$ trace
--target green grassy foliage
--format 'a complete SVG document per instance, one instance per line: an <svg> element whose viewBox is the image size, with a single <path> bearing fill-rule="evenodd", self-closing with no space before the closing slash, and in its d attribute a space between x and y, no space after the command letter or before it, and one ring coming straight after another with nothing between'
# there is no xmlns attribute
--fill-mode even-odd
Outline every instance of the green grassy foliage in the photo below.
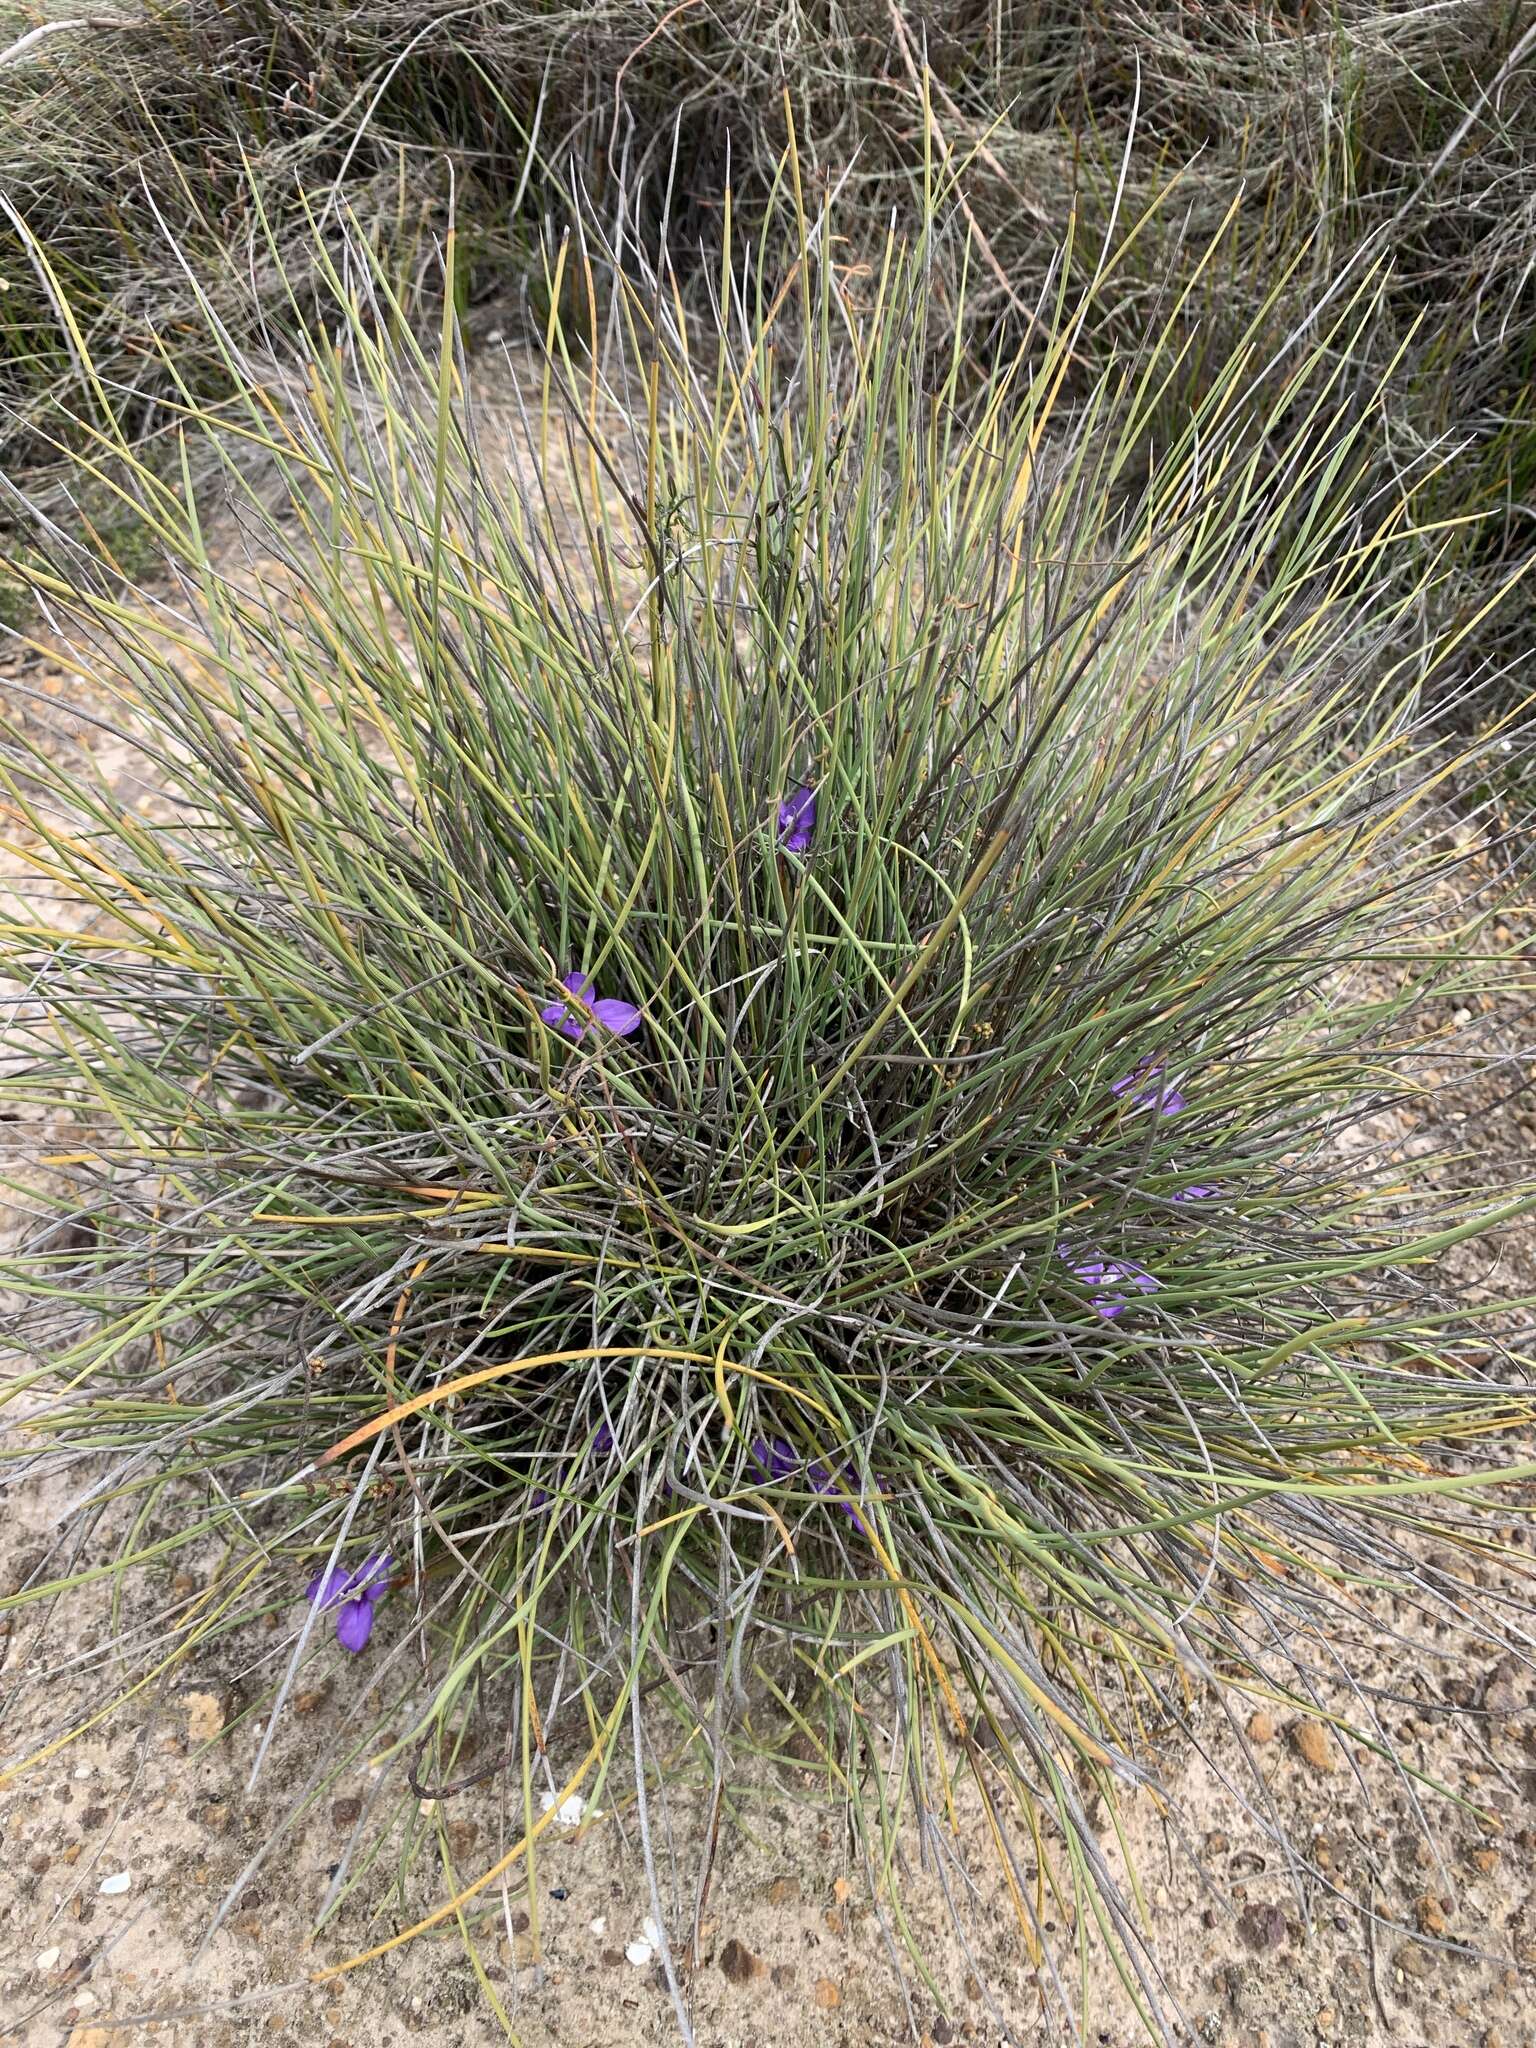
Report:
<svg viewBox="0 0 1536 2048"><path fill-rule="evenodd" d="M952 1771L1104 1937L1149 2015L1158 1977L1107 1853L1119 1789L1155 1773L1139 1730L1181 1718L1192 1687L1300 1701L1372 1588L1412 1583L1432 1608L1476 1596L1418 1561L1424 1528L1454 1547L1493 1541L1478 1495L1528 1414L1523 1363L1449 1287L1435 1256L1487 1224L1491 1198L1389 1160L1367 1119L1425 1094L1425 1035L1494 974L1483 904L1431 911L1463 856L1423 824L1438 787L1467 768L1427 733L1425 701L1461 649L1422 631L1435 537L1374 461L1385 391L1336 400L1380 299L1343 291L1278 374L1269 349L1283 273L1174 435L1148 442L1186 333L1179 317L1085 370L1112 268L982 372L958 345L966 275L990 289L974 236L894 238L859 267L792 177L801 255L783 292L751 244L726 249L713 325L687 319L671 272L594 265L615 296L590 334L553 318L521 463L485 451L451 314L424 350L382 264L310 250L327 302L293 369L241 356L238 329L199 309L224 403L189 375L174 406L182 463L147 462L100 399L89 458L181 568L167 595L127 597L81 555L27 577L174 801L150 812L56 760L13 719L0 784L37 897L0 928L19 1003L0 1101L65 1126L35 1235L3 1275L26 1305L28 1435L12 1467L89 1448L134 1532L95 1568L146 1586L190 1543L218 1559L207 1599L176 1606L124 1684L284 1615L287 1652L263 1672L273 1741L301 1667L339 1654L302 1589L316 1569L390 1551L395 1574L364 1657L400 1802L378 1806L404 1857L436 1857L472 1945L494 1872L468 1891L401 1778L452 1779L485 1729L533 1835L544 1790L633 1799L642 1839L666 1764L729 1785L738 1688L823 1760L897 1939L907 1939L891 1846L916 1812L942 1829ZM573 969L643 1012L633 1034L552 1027ZM254 582L209 553L205 523L225 492L270 564ZM788 849L778 804L800 786L817 794L810 845ZM567 243L541 295L557 309L581 250ZM1343 1725L1391 1747L1364 1691ZM1027 1937L1041 1940L1047 1897L1015 1892ZM310 1796L347 1764L317 1758Z"/></svg>

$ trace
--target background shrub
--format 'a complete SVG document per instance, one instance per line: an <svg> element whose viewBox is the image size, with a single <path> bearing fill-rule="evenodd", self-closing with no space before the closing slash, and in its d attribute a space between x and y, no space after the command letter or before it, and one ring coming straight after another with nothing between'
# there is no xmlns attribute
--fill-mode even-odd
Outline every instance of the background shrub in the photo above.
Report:
<svg viewBox="0 0 1536 2048"><path fill-rule="evenodd" d="M623 191L647 244L663 233L685 289L717 274L730 187L738 230L778 221L779 168L792 125L809 187L840 192L839 220L852 255L878 253L892 210L913 224L938 178L956 184L974 240L967 288L936 268L942 322L960 318L981 358L1030 334L1063 266L1077 291L1096 275L1105 241L1123 246L1114 290L1094 290L1066 389L1087 396L1108 365L1177 321L1187 347L1167 369L1159 431L1174 434L1264 305L1282 361L1298 363L1316 340L1292 321L1340 277L1382 276L1377 319L1354 325L1338 404L1384 380L1391 400L1373 416L1381 477L1414 475L1428 452L1460 451L1438 509L1470 520L1446 616L1476 612L1530 547L1533 181L1532 10L1505 0L1448 0L1432 9L1288 0L1120 0L1086 7L1045 0L937 0L917 15L895 0L843 0L838 6L623 0L590 9L519 0L444 9L380 0L340 8L331 0L171 0L106 24L46 34L32 7L0 6L7 104L0 116L0 192L44 245L121 419L154 446L166 382L151 336L176 335L185 379L210 396L227 368L196 312L189 270L245 344L282 337L296 313L315 311L314 234L299 194L309 192L335 246L337 182L374 245L389 249L406 299L432 281L430 246L455 189L465 302L539 286L538 231L574 177L601 212ZM81 349L10 222L0 233L0 472L46 468L60 384L79 406ZM1511 660L1529 637L1529 617L1510 608L1508 638L1479 649Z"/></svg>

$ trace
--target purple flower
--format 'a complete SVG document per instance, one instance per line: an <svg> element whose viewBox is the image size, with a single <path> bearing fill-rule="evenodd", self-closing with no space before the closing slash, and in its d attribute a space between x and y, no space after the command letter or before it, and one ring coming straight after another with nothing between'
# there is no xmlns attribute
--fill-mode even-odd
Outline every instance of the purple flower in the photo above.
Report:
<svg viewBox="0 0 1536 2048"><path fill-rule="evenodd" d="M1195 1184L1175 1193L1170 1199L1177 1203L1200 1200L1216 1197L1220 1192L1220 1188L1215 1185Z"/></svg>
<svg viewBox="0 0 1536 2048"><path fill-rule="evenodd" d="M1112 1320L1118 1317L1128 1305L1126 1289L1145 1294L1157 1291L1159 1283L1143 1269L1131 1263L1094 1257L1083 1259L1063 1247L1058 1247L1058 1256L1064 1260L1075 1277L1095 1291L1091 1297L1091 1305L1103 1319Z"/></svg>
<svg viewBox="0 0 1536 2048"><path fill-rule="evenodd" d="M305 1597L324 1611L335 1610L337 1639L353 1655L365 1648L373 1626L375 1605L387 1589L392 1560L390 1553L375 1553L366 1558L361 1566L350 1572L334 1564L313 1575Z"/></svg>
<svg viewBox="0 0 1536 2048"><path fill-rule="evenodd" d="M344 1597L350 1585L352 1575L339 1565L332 1565L313 1575L306 1592L305 1598L312 1604L318 1603L323 1608L328 1608Z"/></svg>
<svg viewBox="0 0 1536 2048"><path fill-rule="evenodd" d="M540 1012L541 1019L575 1042L582 1038L590 1021L594 1021L617 1036L630 1036L639 1028L642 1018L639 1007L618 999L593 999L594 984L589 976L573 970L563 978L562 984L572 999L571 1003L554 1003L544 1006Z"/></svg>
<svg viewBox="0 0 1536 2048"><path fill-rule="evenodd" d="M783 1480L797 1469L800 1461L787 1443L778 1439L769 1442L761 1438L754 1438L750 1446L750 1454L754 1462L771 1481Z"/></svg>
<svg viewBox="0 0 1536 2048"><path fill-rule="evenodd" d="M800 786L781 799L778 806L778 834L780 843L786 852L804 854L809 848L816 824L816 797L814 789L808 786Z"/></svg>
<svg viewBox="0 0 1536 2048"><path fill-rule="evenodd" d="M865 1524L851 1501L844 1497L843 1486L857 1495L859 1488L858 1474L851 1464L845 1466L841 1482L820 1462L806 1464L785 1440L754 1438L749 1448L752 1460L770 1481L781 1481L803 1472L812 1489L819 1494L837 1496L836 1503L861 1534L866 1534Z"/></svg>
<svg viewBox="0 0 1536 2048"><path fill-rule="evenodd" d="M1173 1115L1185 1109L1186 1100L1177 1087L1157 1079L1164 1073L1163 1062L1148 1060L1142 1061L1129 1073L1111 1085L1111 1092L1118 1097L1134 1090L1132 1101L1134 1107L1155 1105L1163 1115Z"/></svg>

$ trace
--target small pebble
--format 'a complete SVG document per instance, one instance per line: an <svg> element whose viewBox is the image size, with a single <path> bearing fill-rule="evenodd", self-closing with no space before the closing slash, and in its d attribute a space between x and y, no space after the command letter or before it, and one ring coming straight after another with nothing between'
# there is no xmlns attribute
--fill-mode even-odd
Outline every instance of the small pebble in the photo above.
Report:
<svg viewBox="0 0 1536 2048"><path fill-rule="evenodd" d="M605 1934L607 1925L606 1916L599 1915L589 1923L590 1931L600 1937Z"/></svg>
<svg viewBox="0 0 1536 2048"><path fill-rule="evenodd" d="M187 1737L194 1742L213 1741L225 1728L225 1717L222 1704L218 1696L210 1692L194 1691L183 1696L182 1704L187 1714Z"/></svg>
<svg viewBox="0 0 1536 2048"><path fill-rule="evenodd" d="M1339 1765L1334 1744L1328 1731L1321 1723L1311 1720L1302 1720L1293 1724L1290 1730L1290 1739L1298 1755L1314 1770L1327 1774L1335 1773Z"/></svg>
<svg viewBox="0 0 1536 2048"><path fill-rule="evenodd" d="M1444 1936L1447 1925L1444 1912L1439 1899L1435 1895L1427 1893L1417 1901L1415 1911L1418 1926L1421 1932L1434 1937Z"/></svg>
<svg viewBox="0 0 1536 2048"><path fill-rule="evenodd" d="M763 1969L757 1957L737 1938L733 1937L727 1940L720 1952L718 1960L720 1969L729 1981L739 1985L747 1983Z"/></svg>
<svg viewBox="0 0 1536 2048"><path fill-rule="evenodd" d="M99 1886L100 1893L105 1896L121 1896L129 1890L132 1882L131 1875L128 1871L122 1871L102 1880Z"/></svg>
<svg viewBox="0 0 1536 2048"><path fill-rule="evenodd" d="M39 1953L34 1960L34 1968L41 1973L51 1972L60 1961L61 1949L55 1945Z"/></svg>
<svg viewBox="0 0 1536 2048"><path fill-rule="evenodd" d="M1238 1932L1247 1946L1259 1952L1276 1951L1285 1945L1288 1932L1285 1913L1279 1905L1270 1902L1247 1904L1238 1917Z"/></svg>
<svg viewBox="0 0 1536 2048"><path fill-rule="evenodd" d="M646 1967L653 1961L654 1949L649 1942L641 1940L631 1941L626 1947L625 1954L628 1961L636 1967Z"/></svg>

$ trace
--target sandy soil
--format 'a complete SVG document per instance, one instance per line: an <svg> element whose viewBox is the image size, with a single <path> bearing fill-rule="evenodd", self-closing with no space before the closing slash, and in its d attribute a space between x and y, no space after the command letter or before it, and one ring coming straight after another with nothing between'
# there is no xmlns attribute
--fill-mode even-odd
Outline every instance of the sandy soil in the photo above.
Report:
<svg viewBox="0 0 1536 2048"><path fill-rule="evenodd" d="M398 1777L328 1767L365 1711L368 1670L321 1641L254 1783L260 1728L251 1673L296 1630L303 1607L269 1617L268 1642L230 1643L97 1727L114 1641L130 1640L140 1617L91 1588L57 1611L27 1606L0 1620L0 1757L8 1764L84 1723L78 1738L0 1785L0 2041L91 2048L148 2040L192 2048L281 2039L333 2048L492 2043L503 2038L455 1934L422 1938L362 1972L315 1984L314 1973L399 1929L436 1900L417 1875L392 1892L380 1866L372 1918L352 1900L313 1936L333 1875L374 1801L401 1796ZM1348 1659L1405 1764L1453 1791L1438 1798L1380 1756L1344 1753L1323 1725L1194 1698L1188 1733L1153 1740L1157 1763L1203 1868L1193 1868L1148 1798L1127 1800L1127 1833L1145 1891L1150 1935L1193 2039L1240 2048L1528 2048L1536 2039L1536 1691L1524 1670L1401 1605L1378 1612L1374 1652ZM899 1983L842 1824L808 1770L761 1771L742 1814L722 1831L695 1964L684 1975L698 2048L873 2048L908 2040L1025 2045L1048 2039L1039 1975L999 1894L972 1913L973 1954L947 1926L936 1876L913 1861L900 1886L916 1932L936 1964L934 1984ZM618 1812L553 1832L531 1870L489 1894L482 1946L491 1986L529 2047L624 2048L679 2038L671 2000L655 1961L628 1959L653 1905L622 1800ZM54 1544L77 1474L7 1488L0 1526L0 1594L20 1589ZM48 652L0 658L0 682L56 708L66 744L95 750L109 778L131 794L133 756L76 718L81 686L67 665ZM519 1829L495 1788L446 1798L430 1816L462 1876L489 1866ZM1514 1166L1536 1152L1509 1070L1463 1105L1468 1137ZM1536 1238L1507 1235L1497 1257L1466 1251L1461 1278L1536 1290ZM1086 2042L1125 2048L1141 2036L1097 1958ZM685 1940L693 1902L664 1891L661 1914L674 1942ZM292 1825L270 1858L248 1871L254 1851L292 1811ZM1319 1714L1346 1698L1337 1678L1320 1672ZM1311 1849L1306 1869L1276 1849L1276 1831ZM680 1836L699 1818L686 1795L672 1819ZM244 1874L246 1880L211 1937L208 1925ZM961 1833L979 1841L978 1816L961 1813ZM1069 1954L1073 1930L1065 1910L1056 1931ZM191 1594L204 1564L182 1567Z"/></svg>
<svg viewBox="0 0 1536 2048"><path fill-rule="evenodd" d="M328 1649L311 1660L264 1775L249 1783L261 1728L249 1703L249 1663L263 1646L233 1644L7 1786L0 1812L7 1854L0 1861L0 2004L10 2041L94 2048L146 2038L134 2024L161 2015L149 2038L195 2048L278 2038L329 2044L493 2042L501 2038L454 1936L425 1938L355 1975L318 1987L309 1975L403 1925L431 1896L413 1881L371 1920L350 1907L314 1942L309 1933L339 1856L382 1785L363 1767L312 1788L314 1759L342 1752L368 1683L366 1669ZM1162 1837L1148 1801L1130 1801L1127 1814L1156 1942L1195 2039L1260 2048L1322 2042L1443 2048L1536 2041L1532 1698L1526 1677L1495 1659L1446 1667L1432 1633L1362 1674L1401 1695L1387 1724L1404 1757L1482 1808L1484 1819L1430 1798L1428 1834L1416 1822L1407 1781L1374 1759L1347 1758L1320 1723L1247 1718L1248 1739L1277 1822L1312 1854L1314 1872L1289 1871L1256 1810L1227 1788L1242 1779L1241 1741L1213 1700L1196 1704L1191 1735L1163 1745L1159 1767L1198 1837L1204 1882ZM892 2044L909 2039L906 2011L835 1810L818 1802L809 1771L758 1779L741 1827L725 1830L705 1917L703 1956L686 1980L700 2048ZM525 2041L611 2048L678 2038L661 1971L625 1957L652 1909L623 1812L554 1834L532 1873L495 1899L482 1944L489 1975ZM999 1897L973 1920L973 1956L948 1932L932 1881L913 1870L902 1895L939 1970L935 1992L913 1997L918 2038L1024 2044L1044 2040L1037 1977ZM113 1634L105 1593L16 1628L7 1669L7 1756L89 1716L103 1695L96 1655ZM25 1578L56 1529L62 1487L34 1487L7 1507L1 1584ZM484 1792L445 1802L441 1819L462 1871L493 1861L512 1817ZM311 1801L270 1861L250 1875L222 1928L203 1946L210 1919L262 1840L308 1790ZM1097 1968L1087 2041L1129 2048L1136 2033ZM1483 1713L1444 1718L1447 1694L1460 1686ZM1330 1886L1375 1900L1377 1922L1362 1920ZM692 1901L666 1897L666 1924L686 1929ZM674 1819L681 1834L698 1816L685 1798ZM285 1640L301 1609L272 1626Z"/></svg>

